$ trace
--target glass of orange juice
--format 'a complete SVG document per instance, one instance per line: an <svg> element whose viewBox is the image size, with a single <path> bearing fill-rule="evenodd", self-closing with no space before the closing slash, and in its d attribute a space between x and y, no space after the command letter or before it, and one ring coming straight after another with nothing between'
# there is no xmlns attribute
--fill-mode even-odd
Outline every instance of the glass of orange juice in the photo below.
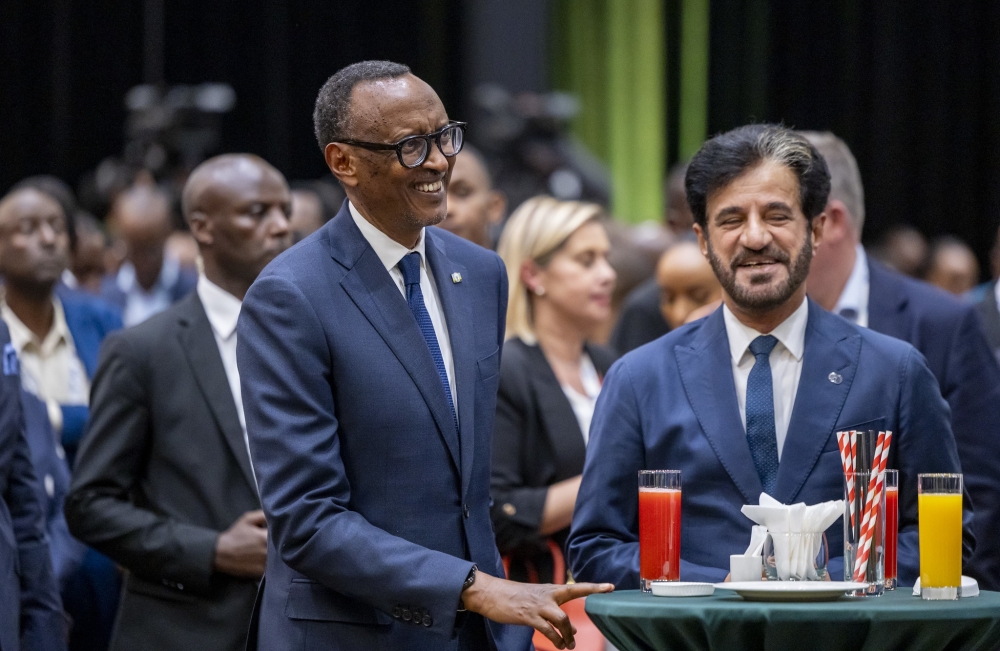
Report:
<svg viewBox="0 0 1000 651"><path fill-rule="evenodd" d="M956 600L961 583L962 557L962 516L963 474L935 474L918 474L919 543L920 553L920 579L922 600Z"/></svg>

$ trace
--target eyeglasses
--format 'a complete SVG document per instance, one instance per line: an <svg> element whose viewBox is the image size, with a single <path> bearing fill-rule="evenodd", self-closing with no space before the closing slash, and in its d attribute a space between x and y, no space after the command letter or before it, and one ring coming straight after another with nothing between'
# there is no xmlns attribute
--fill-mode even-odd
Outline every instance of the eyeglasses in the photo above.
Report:
<svg viewBox="0 0 1000 651"><path fill-rule="evenodd" d="M463 147L466 122L451 121L443 128L435 132L424 135L414 135L406 137L393 144L376 143L354 140L339 140L338 142L371 150L394 150L401 165L410 169L418 167L425 162L430 152L431 141L435 143L443 155L450 158L458 154Z"/></svg>

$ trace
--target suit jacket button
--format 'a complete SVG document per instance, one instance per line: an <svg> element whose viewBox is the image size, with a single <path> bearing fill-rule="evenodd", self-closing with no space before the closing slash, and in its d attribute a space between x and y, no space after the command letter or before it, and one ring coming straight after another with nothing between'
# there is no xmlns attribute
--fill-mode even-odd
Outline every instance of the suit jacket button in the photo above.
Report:
<svg viewBox="0 0 1000 651"><path fill-rule="evenodd" d="M397 606L393 608L392 612L392 616L397 619L401 617L402 612L400 607L398 606Z"/></svg>
<svg viewBox="0 0 1000 651"><path fill-rule="evenodd" d="M431 615L424 615L423 620L422 618L422 623L424 627L431 627L433 622L431 617L429 616Z"/></svg>
<svg viewBox="0 0 1000 651"><path fill-rule="evenodd" d="M465 518L468 519L470 515L470 512L468 504L465 504L463 508L463 513Z"/></svg>
<svg viewBox="0 0 1000 651"><path fill-rule="evenodd" d="M408 609L404 609L402 613L402 617L404 621L410 621L412 617L411 611Z"/></svg>

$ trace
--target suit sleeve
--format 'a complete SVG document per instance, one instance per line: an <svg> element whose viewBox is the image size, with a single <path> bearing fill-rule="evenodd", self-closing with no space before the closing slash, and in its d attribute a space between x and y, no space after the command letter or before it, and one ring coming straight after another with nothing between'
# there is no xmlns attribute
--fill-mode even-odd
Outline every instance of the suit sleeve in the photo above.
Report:
<svg viewBox="0 0 1000 651"><path fill-rule="evenodd" d="M20 623L22 648L55 651L65 648L65 622L62 615L62 605L53 571L45 529L45 510L38 498L37 478L31 460L30 448L24 432L24 421L20 398L20 385L16 375L4 377L0 390L4 427L15 429L3 437L15 445L11 456L12 466L6 493L3 497L10 510L18 551L21 603Z"/></svg>
<svg viewBox="0 0 1000 651"><path fill-rule="evenodd" d="M262 503L268 521L272 547L289 567L337 592L389 613L397 603L420 605L433 617L432 630L449 637L453 632L461 589L473 563L417 545L375 526L351 508L351 489L342 459L331 372L336 363L321 322L301 290L289 280L271 275L259 277L243 303L238 328L238 358L249 441Z"/></svg>
<svg viewBox="0 0 1000 651"><path fill-rule="evenodd" d="M78 538L127 568L139 577L153 581L168 580L196 591L208 591L213 572L215 548L218 531L180 521L172 517L143 508L133 501L134 489L143 476L151 445L150 403L132 347L123 336L113 335L105 341L92 387L90 424L80 449L70 491L66 499L65 512L70 531Z"/></svg>
<svg viewBox="0 0 1000 651"><path fill-rule="evenodd" d="M905 359L901 374L900 429L896 454L899 476L900 493L899 498L898 573L900 585L912 585L920 574L919 561L917 478L918 473L962 473L955 440L951 427L949 407L942 397L936 380L923 358L915 349L911 349ZM966 490L963 517L963 562L968 560L975 546L975 540L972 530L972 507Z"/></svg>
<svg viewBox="0 0 1000 651"><path fill-rule="evenodd" d="M946 375L942 382L942 392L951 407L953 430L968 492L975 510L977 547L966 573L978 578L985 589L996 589L1000 584L1000 542L994 542L996 529L1000 522L1000 493L997 489L997 480L1000 476L1000 369L987 341L976 311L971 307L966 310L960 326L953 335L950 345Z"/></svg>
<svg viewBox="0 0 1000 651"><path fill-rule="evenodd" d="M518 369L505 364L501 369L493 443L491 483L491 491L494 502L491 510L498 546L502 554L507 554L528 542L541 540L538 531L541 523L548 487L538 487L526 486L522 471L523 445L524 437L528 435L526 417L528 411L525 379Z"/></svg>

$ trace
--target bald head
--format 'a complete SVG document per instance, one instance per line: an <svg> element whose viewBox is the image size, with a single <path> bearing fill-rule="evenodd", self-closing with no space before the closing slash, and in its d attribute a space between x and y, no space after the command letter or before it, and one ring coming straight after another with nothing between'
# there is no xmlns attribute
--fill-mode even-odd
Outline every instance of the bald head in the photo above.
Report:
<svg viewBox="0 0 1000 651"><path fill-rule="evenodd" d="M204 264L205 273L209 280L241 299L264 266L291 244L289 220L291 213L291 198L287 182L279 171L260 157L248 154L225 154L205 161L191 173L183 191L182 204L184 215L198 244Z"/></svg>

